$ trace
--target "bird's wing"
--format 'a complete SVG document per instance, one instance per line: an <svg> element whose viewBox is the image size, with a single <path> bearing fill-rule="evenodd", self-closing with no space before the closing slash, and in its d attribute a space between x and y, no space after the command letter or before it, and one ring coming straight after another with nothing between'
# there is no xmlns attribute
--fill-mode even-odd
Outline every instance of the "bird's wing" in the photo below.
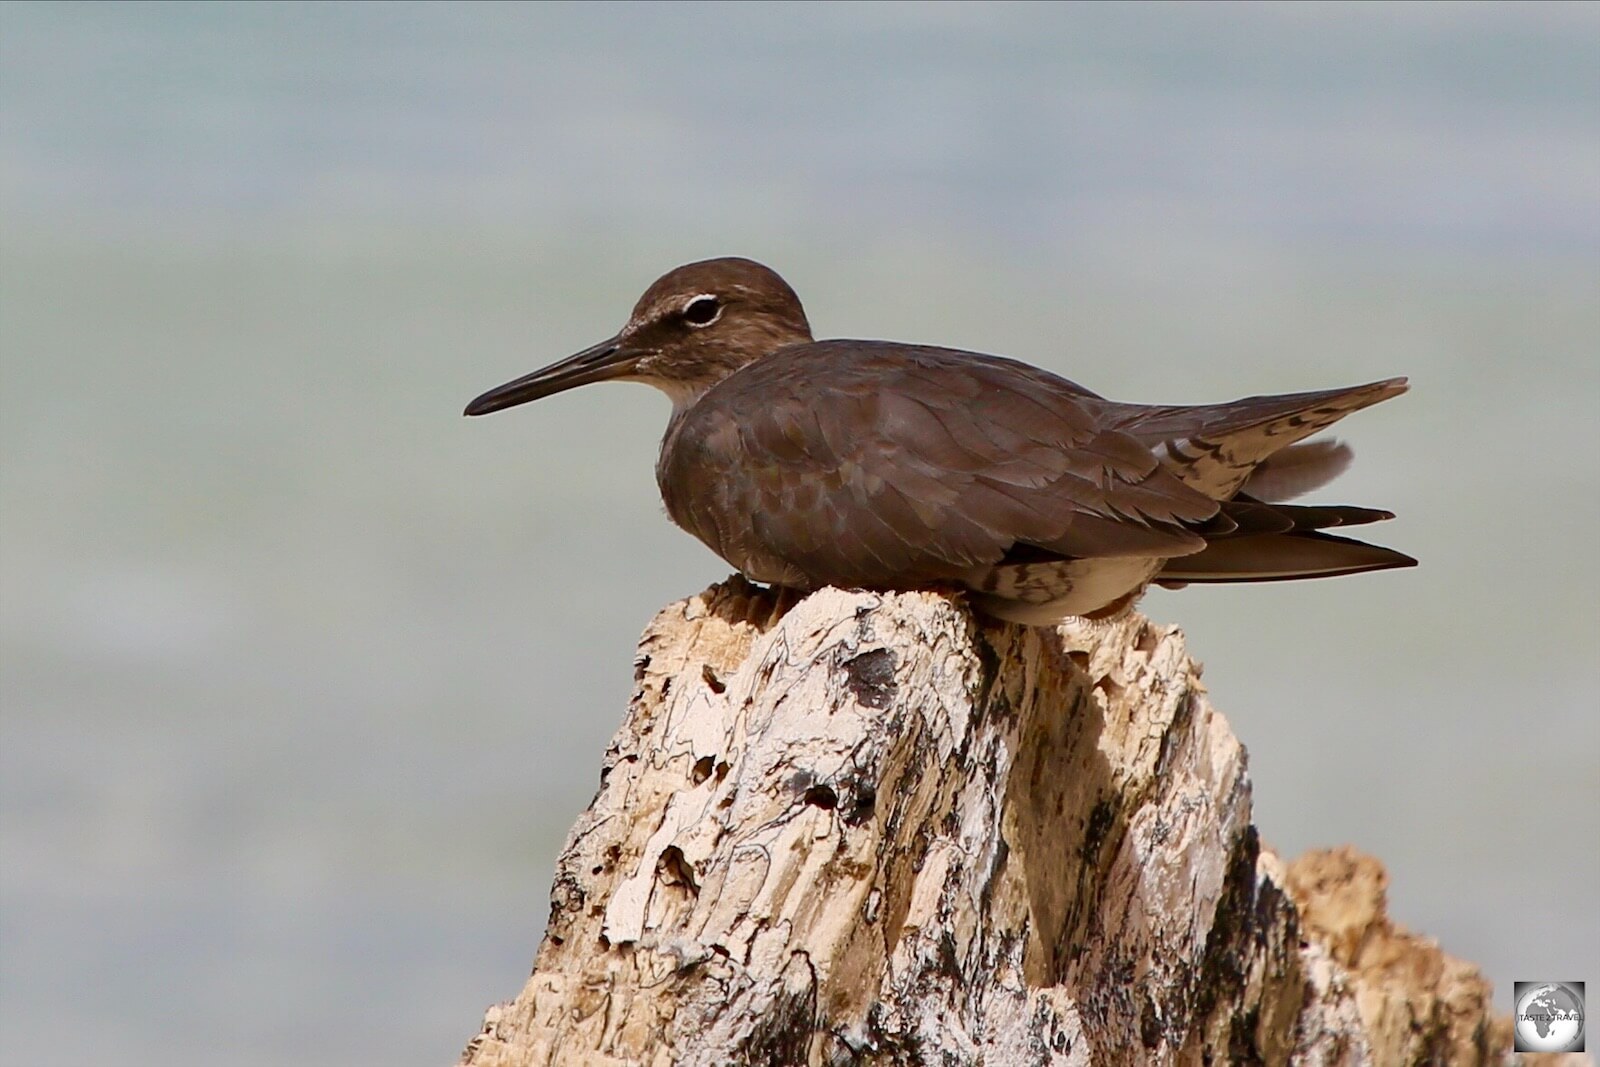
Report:
<svg viewBox="0 0 1600 1067"><path fill-rule="evenodd" d="M1301 393L1251 397L1216 405L1160 406L1104 402L1101 415L1107 425L1127 433L1154 450L1186 484L1218 500L1233 495L1264 460L1353 412L1407 391L1406 379L1396 378L1353 387ZM1319 474L1307 479L1314 487Z"/></svg>
<svg viewBox="0 0 1600 1067"><path fill-rule="evenodd" d="M1201 550L1206 541L1190 528L1216 515L1218 503L1187 487L1134 437L1106 426L1081 392L1035 368L992 357L905 345L827 342L780 351L739 371L711 390L686 414L663 454L662 488L674 517L736 565L747 559L780 560L817 583L865 585L956 577L973 566L997 562L1019 543L1072 557L1177 556Z"/></svg>

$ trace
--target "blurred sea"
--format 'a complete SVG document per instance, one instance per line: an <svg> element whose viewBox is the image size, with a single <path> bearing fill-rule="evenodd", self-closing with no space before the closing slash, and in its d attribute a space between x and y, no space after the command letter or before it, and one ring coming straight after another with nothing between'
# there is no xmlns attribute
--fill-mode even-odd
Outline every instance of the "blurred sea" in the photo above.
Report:
<svg viewBox="0 0 1600 1067"><path fill-rule="evenodd" d="M1323 582L1151 594L1146 613L1183 624L1217 703L1251 751L1258 825L1282 853L1351 841L1389 865L1393 916L1489 970L1506 1011L1513 979L1600 978L1600 564L1600 6L1458 5L5 5L0 15L0 1063L120 1064L445 1063L475 1031L483 1007L518 990L540 936L551 864L629 694L633 641L657 607L724 577L727 568L662 517L651 470L667 404L644 388L597 386L484 421L458 416L473 394L611 333L655 275L690 258L743 253L771 263L797 288L820 335L887 337L976 348L1032 360L1123 400L1202 401L1411 375L1413 393L1341 424L1358 462L1324 499L1397 509L1378 539L1422 558L1417 570Z"/></svg>

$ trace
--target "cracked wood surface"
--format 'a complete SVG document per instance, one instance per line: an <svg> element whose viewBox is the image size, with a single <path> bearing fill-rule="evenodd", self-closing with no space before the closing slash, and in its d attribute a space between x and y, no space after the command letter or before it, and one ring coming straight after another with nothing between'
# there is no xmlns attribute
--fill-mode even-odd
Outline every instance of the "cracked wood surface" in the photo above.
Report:
<svg viewBox="0 0 1600 1067"><path fill-rule="evenodd" d="M1501 1063L1509 1059L1509 1020L1493 1018L1489 985L1476 970L1393 926L1384 914L1382 867L1352 852L1316 853L1285 869L1252 828L1244 751L1208 700L1179 632L1136 615L1050 630L987 623L938 594L820 591L795 604L735 579L663 610L640 640L633 701L605 756L599 790L558 860L549 925L530 980L514 1001L493 1007L462 1058L471 1067L530 1065L922 1064Z"/></svg>

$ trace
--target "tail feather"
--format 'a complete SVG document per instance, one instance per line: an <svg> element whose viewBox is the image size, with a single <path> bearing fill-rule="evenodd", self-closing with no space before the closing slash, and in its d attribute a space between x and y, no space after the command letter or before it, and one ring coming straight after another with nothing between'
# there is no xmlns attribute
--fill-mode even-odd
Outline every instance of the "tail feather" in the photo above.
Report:
<svg viewBox="0 0 1600 1067"><path fill-rule="evenodd" d="M1353 460L1353 451L1347 444L1331 439L1305 441L1282 448L1253 468L1241 491L1264 501L1279 502L1291 499L1323 486L1345 471Z"/></svg>
<svg viewBox="0 0 1600 1067"><path fill-rule="evenodd" d="M1241 494L1233 499L1222 503L1219 513L1198 530L1210 541L1225 538L1240 538L1267 534L1305 532L1345 526L1361 525L1393 519L1394 515L1391 511L1347 505L1300 505L1272 504Z"/></svg>
<svg viewBox="0 0 1600 1067"><path fill-rule="evenodd" d="M1337 576L1362 572L1416 566L1417 560L1388 548L1314 531L1227 538L1215 541L1198 553L1170 559L1156 577L1157 583L1168 586L1198 583L1256 582Z"/></svg>

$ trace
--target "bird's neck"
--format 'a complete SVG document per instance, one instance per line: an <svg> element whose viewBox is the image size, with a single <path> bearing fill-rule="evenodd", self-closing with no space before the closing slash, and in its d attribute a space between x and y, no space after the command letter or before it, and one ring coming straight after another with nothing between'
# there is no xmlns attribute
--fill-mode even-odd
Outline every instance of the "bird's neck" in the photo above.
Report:
<svg viewBox="0 0 1600 1067"><path fill-rule="evenodd" d="M676 425L693 405L715 384L716 380L659 380L650 382L667 396L672 404L672 413L669 425Z"/></svg>

